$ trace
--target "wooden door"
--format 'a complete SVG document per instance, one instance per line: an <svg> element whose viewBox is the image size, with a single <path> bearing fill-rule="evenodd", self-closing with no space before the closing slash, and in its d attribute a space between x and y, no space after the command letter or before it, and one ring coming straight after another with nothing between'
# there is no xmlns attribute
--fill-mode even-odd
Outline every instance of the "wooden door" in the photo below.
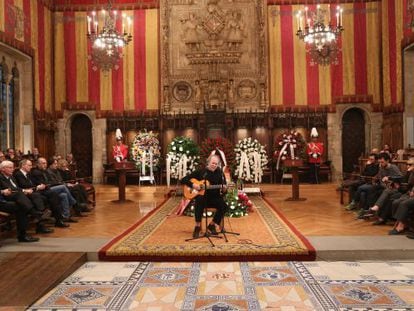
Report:
<svg viewBox="0 0 414 311"><path fill-rule="evenodd" d="M71 149L75 159L76 159L78 168L78 177L87 177L92 176L92 151L93 153L92 144L92 125L90 119L86 116L82 114L78 114L73 118L71 126Z"/></svg>
<svg viewBox="0 0 414 311"><path fill-rule="evenodd" d="M344 173L350 173L354 171L354 165L358 165L358 160L361 155L365 152L365 127L364 112L360 109L354 108L345 112L342 121L342 148L343 170Z"/></svg>

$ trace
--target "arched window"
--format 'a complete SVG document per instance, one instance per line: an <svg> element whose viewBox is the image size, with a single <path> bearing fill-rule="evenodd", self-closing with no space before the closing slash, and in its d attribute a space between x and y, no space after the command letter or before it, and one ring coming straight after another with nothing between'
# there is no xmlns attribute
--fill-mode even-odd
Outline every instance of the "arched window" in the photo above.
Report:
<svg viewBox="0 0 414 311"><path fill-rule="evenodd" d="M15 86L14 77L8 80L8 69L3 57L3 61L0 65L0 150L5 150L8 148L14 148L14 129L14 105L15 101L14 94L14 90Z"/></svg>

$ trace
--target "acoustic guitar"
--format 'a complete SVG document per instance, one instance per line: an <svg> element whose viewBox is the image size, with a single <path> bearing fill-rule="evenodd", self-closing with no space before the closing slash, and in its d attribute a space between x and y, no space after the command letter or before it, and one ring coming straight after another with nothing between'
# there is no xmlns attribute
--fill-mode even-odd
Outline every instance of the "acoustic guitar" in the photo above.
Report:
<svg viewBox="0 0 414 311"><path fill-rule="evenodd" d="M213 189L220 189L224 186L222 185L210 185L210 182L207 180L198 180L194 178L193 177L190 181L194 184L196 184L200 186L200 190L197 190L193 188L186 185L184 185L184 197L189 200L191 200L200 195L202 196L204 195L206 190ZM231 185L224 185L228 187Z"/></svg>

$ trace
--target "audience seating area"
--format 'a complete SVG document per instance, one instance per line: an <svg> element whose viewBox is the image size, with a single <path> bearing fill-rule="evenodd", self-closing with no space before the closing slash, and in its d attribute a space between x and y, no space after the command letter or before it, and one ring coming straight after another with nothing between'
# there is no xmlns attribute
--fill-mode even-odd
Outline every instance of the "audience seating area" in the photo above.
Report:
<svg viewBox="0 0 414 311"><path fill-rule="evenodd" d="M365 167L365 163L366 163L368 159L364 157L360 157L358 165L355 165L355 172L351 173L349 178L354 179L359 179L363 172ZM351 200L349 189L348 187L342 184L338 189L340 192L340 204L348 204ZM406 172L407 166L408 153L406 153L403 160L393 160L392 163L397 165L401 172L404 173Z"/></svg>

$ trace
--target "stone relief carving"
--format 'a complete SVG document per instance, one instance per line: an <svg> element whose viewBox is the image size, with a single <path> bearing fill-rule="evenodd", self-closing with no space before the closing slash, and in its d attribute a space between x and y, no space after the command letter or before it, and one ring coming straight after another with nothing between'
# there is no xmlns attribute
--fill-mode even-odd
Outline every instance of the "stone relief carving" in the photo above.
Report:
<svg viewBox="0 0 414 311"><path fill-rule="evenodd" d="M247 108L255 108L266 109L268 104L267 73L267 55L265 26L266 20L263 1L257 0L201 0L197 1L189 0L166 0L161 3L161 74L162 84L172 86L172 97L162 96L164 100L163 107L165 112L180 110L189 111L202 109L207 110L243 110ZM167 87L162 91L168 91Z"/></svg>
<svg viewBox="0 0 414 311"><path fill-rule="evenodd" d="M176 100L180 102L184 102L190 99L192 94L192 88L190 84L184 81L179 81L174 85L173 92L173 96Z"/></svg>
<svg viewBox="0 0 414 311"><path fill-rule="evenodd" d="M257 92L256 85L252 80L246 79L247 80L243 80L239 83L238 90L238 96L243 99L251 99L255 97Z"/></svg>

